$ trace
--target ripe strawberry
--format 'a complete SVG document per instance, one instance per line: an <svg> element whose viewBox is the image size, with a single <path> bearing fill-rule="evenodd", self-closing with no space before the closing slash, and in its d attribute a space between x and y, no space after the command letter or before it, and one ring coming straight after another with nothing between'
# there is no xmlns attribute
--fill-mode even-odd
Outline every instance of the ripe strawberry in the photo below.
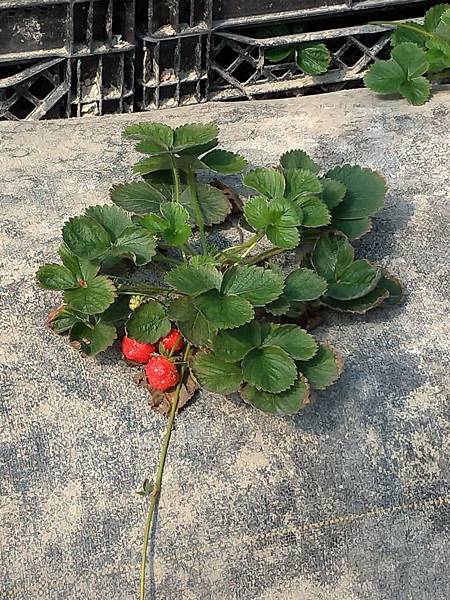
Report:
<svg viewBox="0 0 450 600"><path fill-rule="evenodd" d="M174 386L179 382L179 374L175 365L167 357L160 355L158 355L151 358L145 368L147 378L149 385L153 388L161 391L165 391Z"/></svg>
<svg viewBox="0 0 450 600"><path fill-rule="evenodd" d="M155 345L148 343L140 342L131 338L124 336L122 343L122 351L125 358L131 361L141 364L146 364L149 360L155 351Z"/></svg>
<svg viewBox="0 0 450 600"><path fill-rule="evenodd" d="M176 328L172 328L168 335L162 338L161 338L160 342L167 351L178 352L185 346L185 342L180 332Z"/></svg>

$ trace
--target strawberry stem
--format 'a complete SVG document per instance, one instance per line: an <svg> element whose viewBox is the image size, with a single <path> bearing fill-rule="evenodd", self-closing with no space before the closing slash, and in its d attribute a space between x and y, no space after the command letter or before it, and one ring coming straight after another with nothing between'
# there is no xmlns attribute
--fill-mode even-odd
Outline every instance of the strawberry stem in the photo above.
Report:
<svg viewBox="0 0 450 600"><path fill-rule="evenodd" d="M148 549L150 534L155 508L161 492L162 482L168 449L176 415L188 357L191 345L187 344L184 356L184 362L180 371L180 380L176 388L175 393L167 423L166 429L160 455L159 463L155 481L150 496L150 500L144 532L140 574L140 600L145 600L145 583Z"/></svg>

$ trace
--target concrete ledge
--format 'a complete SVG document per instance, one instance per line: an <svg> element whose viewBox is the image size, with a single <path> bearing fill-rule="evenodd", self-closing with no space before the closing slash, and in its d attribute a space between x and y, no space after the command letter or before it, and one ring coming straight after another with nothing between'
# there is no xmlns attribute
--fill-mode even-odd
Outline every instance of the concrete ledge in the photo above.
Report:
<svg viewBox="0 0 450 600"><path fill-rule="evenodd" d="M450 577L447 554L450 510L448 393L449 389L448 264L450 141L450 93L442 89L423 107L412 107L401 101L380 99L368 91L357 90L299 99L207 105L162 112L69 121L0 124L1 286L0 376L4 417L1 438L4 465L2 517L3 580L0 589L1 599L92 600L99 598L136 599L144 504L132 492L155 468L164 423L146 408L146 394L133 384L131 374L114 349L96 362L83 359L44 327L46 315L57 300L34 286L34 273L39 263L56 259L62 221L91 204L104 200L112 183L128 178L134 155L131 144L121 142L120 132L127 123L156 119L175 125L188 121L215 120L221 127L222 145L240 151L256 165L272 164L284 150L302 146L326 167L348 162L379 169L390 187L387 204L376 220L374 231L362 241L360 252L401 276L408 291L403 306L362 317L331 316L317 334L330 340L347 357L346 370L338 384L321 395L315 404L295 419L277 419L259 414L236 400L202 393L180 416L172 443L158 519L158 535L151 568L156 586L149 598L165 600L447 600L450 596Z"/></svg>

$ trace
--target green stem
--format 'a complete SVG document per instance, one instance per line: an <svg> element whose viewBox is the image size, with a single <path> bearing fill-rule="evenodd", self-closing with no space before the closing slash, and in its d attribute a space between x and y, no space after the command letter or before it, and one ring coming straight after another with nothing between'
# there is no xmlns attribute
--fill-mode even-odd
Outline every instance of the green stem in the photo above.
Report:
<svg viewBox="0 0 450 600"><path fill-rule="evenodd" d="M179 203L180 197L180 177L178 169L176 167L173 156L171 156L172 171L174 188L174 201L178 203Z"/></svg>
<svg viewBox="0 0 450 600"><path fill-rule="evenodd" d="M151 492L144 533L142 552L140 575L140 600L145 600L145 583L147 559L148 549L150 534L155 508L161 492L162 482L167 454L178 406L183 379L186 368L185 362L180 369L180 380L175 391L175 396L172 402L171 410L169 415L160 455L159 463L155 482ZM187 361L190 350L189 343L184 354L184 361Z"/></svg>
<svg viewBox="0 0 450 600"><path fill-rule="evenodd" d="M285 249L281 248L273 248L263 252L255 256L249 258L244 261L244 264L249 265L253 265L258 263L262 261L285 252Z"/></svg>
<svg viewBox="0 0 450 600"><path fill-rule="evenodd" d="M433 38L435 37L433 34L425 30L410 24L406 23L401 23L389 21L373 21L368 24L374 25L387 26L393 26L397 28L401 28L408 29L417 33Z"/></svg>
<svg viewBox="0 0 450 600"><path fill-rule="evenodd" d="M205 225L203 216L197 196L196 187L195 175L193 171L187 171L187 180L191 195L191 200L195 215L195 219L197 224L201 241L202 251L203 255L207 255L207 244L205 232Z"/></svg>
<svg viewBox="0 0 450 600"><path fill-rule="evenodd" d="M168 264L178 265L183 263L183 261L175 258L164 255L160 253L157 253L154 257L153 255L152 261L160 262Z"/></svg>
<svg viewBox="0 0 450 600"><path fill-rule="evenodd" d="M241 259L245 258L254 248L264 236L264 233L259 233L254 236L254 238L252 242L243 253L241 256Z"/></svg>

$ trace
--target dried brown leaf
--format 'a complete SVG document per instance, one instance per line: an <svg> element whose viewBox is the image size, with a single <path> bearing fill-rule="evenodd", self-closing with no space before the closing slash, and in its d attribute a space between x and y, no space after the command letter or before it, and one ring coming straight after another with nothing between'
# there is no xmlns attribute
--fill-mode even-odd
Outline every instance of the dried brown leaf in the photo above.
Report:
<svg viewBox="0 0 450 600"><path fill-rule="evenodd" d="M227 199L228 199L232 206L232 214L242 214L244 207L243 199L234 189L215 178L211 181L210 185L222 191Z"/></svg>

